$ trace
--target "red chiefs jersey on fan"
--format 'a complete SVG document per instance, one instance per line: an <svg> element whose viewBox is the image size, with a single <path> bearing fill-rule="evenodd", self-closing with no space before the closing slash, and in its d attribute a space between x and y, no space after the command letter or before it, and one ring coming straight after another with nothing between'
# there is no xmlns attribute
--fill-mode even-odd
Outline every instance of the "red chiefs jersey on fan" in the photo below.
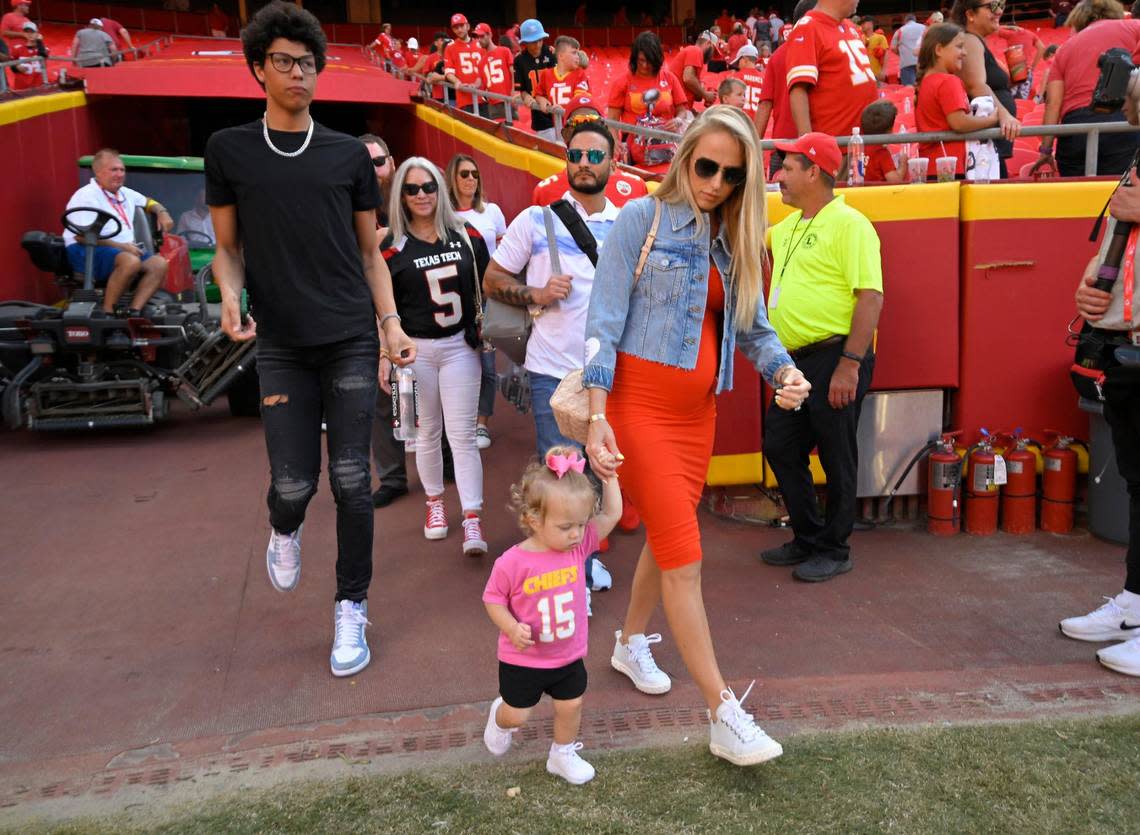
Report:
<svg viewBox="0 0 1140 835"><path fill-rule="evenodd" d="M500 45L484 53L482 68L485 90L504 95L512 95L514 90L513 63L513 55L510 49Z"/></svg>
<svg viewBox="0 0 1140 835"><path fill-rule="evenodd" d="M644 196L648 193L645 183L640 177L618 170L611 174L606 186L605 195L616 207L620 207L630 200ZM565 170L539 182L534 189L532 197L533 205L542 206L549 205L562 197L569 188L568 174Z"/></svg>
<svg viewBox="0 0 1140 835"><path fill-rule="evenodd" d="M444 53L445 73L453 73L461 85L472 85L477 81L482 82L482 66L484 54L482 50L474 40L470 39L466 42L456 39L446 46ZM456 92L456 103L458 107L472 106L473 100L471 94L461 91Z"/></svg>
<svg viewBox="0 0 1140 835"><path fill-rule="evenodd" d="M385 33L381 33L373 42L371 46L375 48L382 57L387 57L393 52L393 42L391 36Z"/></svg>
<svg viewBox="0 0 1140 835"><path fill-rule="evenodd" d="M742 69L732 74L746 85L744 108L747 115L754 116L760 104L764 78L763 68L755 67L748 69Z"/></svg>
<svg viewBox="0 0 1140 835"><path fill-rule="evenodd" d="M790 36L794 25L790 23L785 23L785 25L781 27L779 34L779 39L780 43L786 42Z"/></svg>
<svg viewBox="0 0 1140 835"><path fill-rule="evenodd" d="M852 127L859 126L863 109L877 97L877 84L859 29L848 20L840 21L816 9L804 16L795 27L787 44L787 85L789 90L799 83L809 86L809 100L812 130L839 136L850 135Z"/></svg>
<svg viewBox="0 0 1140 835"><path fill-rule="evenodd" d="M544 97L556 106L563 108L568 106L572 98L583 93L589 93L589 83L586 71L581 69L573 70L565 76L560 75L559 70L555 67L540 70L532 81L533 95Z"/></svg>

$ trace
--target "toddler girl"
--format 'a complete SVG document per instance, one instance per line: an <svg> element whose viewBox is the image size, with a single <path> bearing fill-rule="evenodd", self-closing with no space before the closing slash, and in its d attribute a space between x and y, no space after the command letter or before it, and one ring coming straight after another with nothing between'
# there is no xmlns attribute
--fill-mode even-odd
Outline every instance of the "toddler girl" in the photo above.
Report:
<svg viewBox="0 0 1140 835"><path fill-rule="evenodd" d="M996 113L983 117L973 116L965 86L960 77L966 52L965 35L961 27L951 23L942 23L929 27L923 38L918 59L916 125L920 132L952 131L965 133L997 126L998 118ZM964 176L966 169L966 148L964 142L920 144L920 156L930 159L930 170L934 171L934 159L944 156L957 156L956 174Z"/></svg>
<svg viewBox="0 0 1140 835"><path fill-rule="evenodd" d="M557 446L550 449L543 461L532 463L511 490L512 504L527 539L506 551L495 563L482 597L490 618L500 630L498 646L500 696L492 703L484 734L486 747L499 757L509 750L513 733L524 723L544 692L552 696L554 708L554 739L547 761L547 771L577 785L593 779L596 770L577 755L582 699L588 679L583 659L587 651L586 573L585 562L614 527L622 512L621 494L616 477L604 482L600 511L594 489L584 473L586 461L573 447Z"/></svg>

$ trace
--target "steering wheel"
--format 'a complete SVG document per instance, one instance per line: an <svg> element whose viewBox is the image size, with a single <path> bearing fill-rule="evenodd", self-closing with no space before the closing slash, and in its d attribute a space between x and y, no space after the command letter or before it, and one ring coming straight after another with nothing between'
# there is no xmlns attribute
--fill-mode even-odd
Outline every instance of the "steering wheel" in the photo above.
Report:
<svg viewBox="0 0 1140 835"><path fill-rule="evenodd" d="M61 222L64 227L81 239L85 239L89 233L96 233L98 238L114 238L122 229L122 222L120 218L106 211L97 208L78 206L65 211L61 218ZM93 214L95 218L91 223L85 226L79 225L71 216L81 212ZM114 223L114 229L107 235L105 230L108 223Z"/></svg>
<svg viewBox="0 0 1140 835"><path fill-rule="evenodd" d="M213 238L206 234L200 231L187 229L176 233L186 239L188 245L192 248L214 248L216 244Z"/></svg>

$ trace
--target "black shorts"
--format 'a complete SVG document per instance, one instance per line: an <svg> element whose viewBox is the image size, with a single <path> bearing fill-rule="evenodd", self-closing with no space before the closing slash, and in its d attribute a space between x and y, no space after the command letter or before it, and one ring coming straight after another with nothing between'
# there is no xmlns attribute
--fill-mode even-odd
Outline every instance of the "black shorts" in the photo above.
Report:
<svg viewBox="0 0 1140 835"><path fill-rule="evenodd" d="M499 661L499 695L508 706L519 709L531 708L539 702L543 693L547 693L555 700L571 700L581 697L586 690L588 678L583 660L579 659L569 664L556 668L534 668L515 665Z"/></svg>

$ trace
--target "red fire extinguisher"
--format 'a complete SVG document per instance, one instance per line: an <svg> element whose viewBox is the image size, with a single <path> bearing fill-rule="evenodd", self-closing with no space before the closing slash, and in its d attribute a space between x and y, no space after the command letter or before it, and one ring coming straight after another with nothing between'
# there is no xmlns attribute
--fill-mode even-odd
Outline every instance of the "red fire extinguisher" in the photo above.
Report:
<svg viewBox="0 0 1140 835"><path fill-rule="evenodd" d="M959 533L961 520L961 476L963 463L954 446L954 439L960 432L953 432L942 435L929 457L928 496L928 532L942 537Z"/></svg>
<svg viewBox="0 0 1140 835"><path fill-rule="evenodd" d="M967 452L966 464L965 511L966 516L965 529L968 534L989 535L996 532L998 519L999 491L996 458L989 433L985 428L981 429L982 439Z"/></svg>
<svg viewBox="0 0 1140 835"><path fill-rule="evenodd" d="M1078 462L1076 453L1071 447L1074 438L1052 430L1045 430L1056 437L1053 444L1044 451L1041 517L1041 530L1057 533L1068 533L1073 529Z"/></svg>
<svg viewBox="0 0 1140 835"><path fill-rule="evenodd" d="M1034 532L1036 525L1037 458L1029 446L1035 442L1023 436L1019 427L1010 437L1011 445L1004 454L1007 476L1006 484L1001 488L1001 529L1012 534L1026 534Z"/></svg>

